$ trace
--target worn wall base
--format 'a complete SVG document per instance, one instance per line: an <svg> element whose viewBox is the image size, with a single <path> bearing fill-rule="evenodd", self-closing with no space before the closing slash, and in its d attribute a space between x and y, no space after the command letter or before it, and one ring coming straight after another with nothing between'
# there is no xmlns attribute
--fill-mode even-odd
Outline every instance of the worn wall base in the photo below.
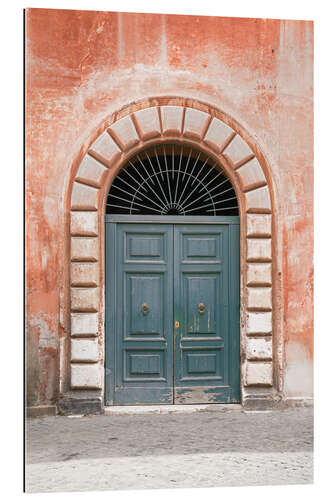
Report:
<svg viewBox="0 0 333 500"><path fill-rule="evenodd" d="M51 416L55 416L57 413L57 407L52 405L48 405L50 406L28 406L26 409L26 417L30 418L35 417Z"/></svg>
<svg viewBox="0 0 333 500"><path fill-rule="evenodd" d="M276 391L272 390L271 388L267 390L263 388L261 391L257 389L243 395L242 405L244 410L262 410L277 409L284 405L283 404L282 395Z"/></svg>
<svg viewBox="0 0 333 500"><path fill-rule="evenodd" d="M102 398L97 396L93 396L89 394L86 397L81 394L77 395L71 393L63 396L60 400L58 406L58 410L61 415L87 415L100 414L104 413L104 408L102 402Z"/></svg>
<svg viewBox="0 0 333 500"><path fill-rule="evenodd" d="M290 408L294 408L313 407L314 405L314 398L312 397L288 397L283 400L284 404L285 407Z"/></svg>

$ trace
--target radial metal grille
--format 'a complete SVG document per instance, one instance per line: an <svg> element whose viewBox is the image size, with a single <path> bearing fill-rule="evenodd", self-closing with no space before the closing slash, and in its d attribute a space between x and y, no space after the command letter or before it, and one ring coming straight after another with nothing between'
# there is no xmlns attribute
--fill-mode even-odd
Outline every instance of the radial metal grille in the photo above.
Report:
<svg viewBox="0 0 333 500"><path fill-rule="evenodd" d="M152 215L180 215L187 216L238 215L238 206L235 191L230 181L214 161L202 152L184 145L168 144L162 144L139 152L127 162L114 181L107 196L106 212L113 214Z"/></svg>

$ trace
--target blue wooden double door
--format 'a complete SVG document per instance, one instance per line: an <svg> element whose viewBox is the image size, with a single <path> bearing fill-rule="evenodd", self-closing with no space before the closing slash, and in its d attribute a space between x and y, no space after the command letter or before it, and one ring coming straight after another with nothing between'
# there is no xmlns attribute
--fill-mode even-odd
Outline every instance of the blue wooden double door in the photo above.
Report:
<svg viewBox="0 0 333 500"><path fill-rule="evenodd" d="M156 221L151 217L140 216L134 221L122 216L106 216L106 377L106 405L231 403L240 401L239 305L239 217L215 217L205 223L182 217L163 217Z"/></svg>

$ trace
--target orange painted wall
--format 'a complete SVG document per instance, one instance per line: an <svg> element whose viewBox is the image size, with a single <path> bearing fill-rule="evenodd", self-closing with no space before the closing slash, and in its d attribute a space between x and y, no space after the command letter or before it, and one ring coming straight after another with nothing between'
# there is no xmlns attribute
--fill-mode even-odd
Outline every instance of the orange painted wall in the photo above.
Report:
<svg viewBox="0 0 333 500"><path fill-rule="evenodd" d="M278 252L282 263L285 360L285 393L290 396L310 396L312 391L313 323L312 307L313 295L313 71L313 23L306 21L294 21L117 13L40 9L27 9L26 14L26 259L27 393L29 405L52 404L57 400L59 384L59 339L66 335L66 322L60 305L64 291L61 286L65 272L65 199L72 160L93 130L111 113L136 100L156 95L178 95L200 99L218 107L232 116L258 141L270 164L275 188L277 217L279 221Z"/></svg>

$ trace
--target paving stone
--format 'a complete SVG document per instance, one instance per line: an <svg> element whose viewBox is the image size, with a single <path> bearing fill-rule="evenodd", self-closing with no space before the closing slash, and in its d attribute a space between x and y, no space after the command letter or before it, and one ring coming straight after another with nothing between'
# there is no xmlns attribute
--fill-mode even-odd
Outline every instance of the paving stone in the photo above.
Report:
<svg viewBox="0 0 333 500"><path fill-rule="evenodd" d="M313 408L299 408L282 411L262 412L227 412L203 411L190 414L157 414L108 416L104 415L75 418L58 416L27 419L27 452L26 479L28 492L46 492L175 488L182 488L265 485L310 484L313 480Z"/></svg>

